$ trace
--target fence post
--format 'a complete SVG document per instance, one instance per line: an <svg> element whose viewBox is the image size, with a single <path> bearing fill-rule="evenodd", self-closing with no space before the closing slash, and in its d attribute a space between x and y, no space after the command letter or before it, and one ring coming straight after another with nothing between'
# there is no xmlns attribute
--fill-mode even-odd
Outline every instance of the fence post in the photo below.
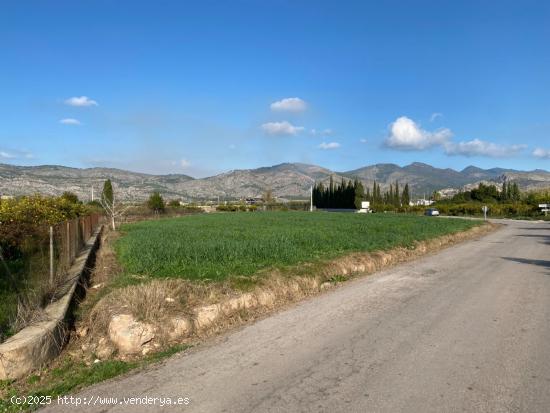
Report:
<svg viewBox="0 0 550 413"><path fill-rule="evenodd" d="M67 267L69 267L71 263L71 251L70 232L70 223L68 219L66 222L66 242L67 262Z"/></svg>
<svg viewBox="0 0 550 413"><path fill-rule="evenodd" d="M54 243L53 236L53 226L50 225L49 230L49 257L50 263L49 261L50 282L50 286L53 286L54 282L54 248L53 241Z"/></svg>

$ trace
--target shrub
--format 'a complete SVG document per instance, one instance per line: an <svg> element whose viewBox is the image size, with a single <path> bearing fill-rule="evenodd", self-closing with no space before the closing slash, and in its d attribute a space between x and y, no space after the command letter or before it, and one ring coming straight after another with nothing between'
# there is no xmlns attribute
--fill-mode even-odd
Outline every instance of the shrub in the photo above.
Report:
<svg viewBox="0 0 550 413"><path fill-rule="evenodd" d="M179 200L174 199L174 200L169 201L168 206L172 207L173 208L177 208L181 206Z"/></svg>
<svg viewBox="0 0 550 413"><path fill-rule="evenodd" d="M149 198L147 202L147 206L156 213L163 212L165 208L165 204L163 199L159 192L154 192Z"/></svg>

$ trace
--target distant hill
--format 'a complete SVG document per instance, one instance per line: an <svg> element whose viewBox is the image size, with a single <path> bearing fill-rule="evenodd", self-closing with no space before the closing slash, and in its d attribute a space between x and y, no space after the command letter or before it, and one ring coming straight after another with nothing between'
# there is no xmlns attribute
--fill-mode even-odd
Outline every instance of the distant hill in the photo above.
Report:
<svg viewBox="0 0 550 413"><path fill-rule="evenodd" d="M89 200L93 186L97 197L105 179L110 178L115 185L119 199L140 201L147 198L152 191L159 191L166 199L181 198L188 200L211 199L233 199L260 196L269 188L276 196L288 199L306 199L310 186L315 182L328 182L331 175L336 182L349 178L357 178L370 188L375 179L384 189L397 180L402 187L408 182L413 194L420 196L445 188L453 188L457 189L483 181L501 183L506 180L517 182L523 190L543 188L550 188L550 172L542 170L525 171L497 168L484 170L471 165L461 171L437 168L423 163L416 162L403 167L393 164L377 164L350 171L337 172L318 166L299 163L285 163L273 166L254 169L236 170L205 178L197 179L182 174L158 175L139 173L110 168L93 168L83 169L49 165L31 167L0 164L0 193L7 195L21 195L37 193L57 195L65 191L72 191L84 200Z"/></svg>

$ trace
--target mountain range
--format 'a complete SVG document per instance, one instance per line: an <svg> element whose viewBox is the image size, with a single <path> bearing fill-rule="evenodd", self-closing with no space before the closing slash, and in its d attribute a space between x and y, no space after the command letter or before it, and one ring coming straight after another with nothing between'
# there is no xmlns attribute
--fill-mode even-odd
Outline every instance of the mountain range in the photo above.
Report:
<svg viewBox="0 0 550 413"><path fill-rule="evenodd" d="M550 187L550 172L544 170L522 171L501 168L483 169L474 166L470 166L460 171L438 168L418 162L403 167L393 164L377 164L349 171L341 172L333 171L319 166L299 163L285 163L273 166L254 169L235 170L209 177L197 179L183 174L155 175L110 168L91 168L81 169L55 165L31 166L18 166L0 163L0 194L13 196L35 194L58 195L65 191L75 192L81 200L91 200L92 188L97 198L106 179L112 179L118 199L140 201L145 199L154 191L158 191L167 199L199 200L210 199L237 199L245 197L259 197L269 189L279 198L292 199L306 199L311 185L315 182L327 183L332 175L335 182L345 179L360 179L366 187L371 187L375 180L385 189L397 180L402 188L407 182L413 194L418 197L431 193L435 190L452 189L457 190L482 182L491 182L497 184L507 181L517 182L522 190L540 189Z"/></svg>

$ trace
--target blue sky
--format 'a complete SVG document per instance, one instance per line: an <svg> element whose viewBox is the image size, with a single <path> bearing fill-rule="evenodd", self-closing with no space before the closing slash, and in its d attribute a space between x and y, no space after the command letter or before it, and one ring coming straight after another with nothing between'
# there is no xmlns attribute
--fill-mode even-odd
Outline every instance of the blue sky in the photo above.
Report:
<svg viewBox="0 0 550 413"><path fill-rule="evenodd" d="M283 162L308 162L340 171L375 163L390 162L402 165L417 161L458 169L471 165L550 170L550 2L544 1L249 1L5 1L0 5L0 162L31 165L56 164L80 167L109 166L154 173L185 173L199 177L227 170L265 166Z"/></svg>

